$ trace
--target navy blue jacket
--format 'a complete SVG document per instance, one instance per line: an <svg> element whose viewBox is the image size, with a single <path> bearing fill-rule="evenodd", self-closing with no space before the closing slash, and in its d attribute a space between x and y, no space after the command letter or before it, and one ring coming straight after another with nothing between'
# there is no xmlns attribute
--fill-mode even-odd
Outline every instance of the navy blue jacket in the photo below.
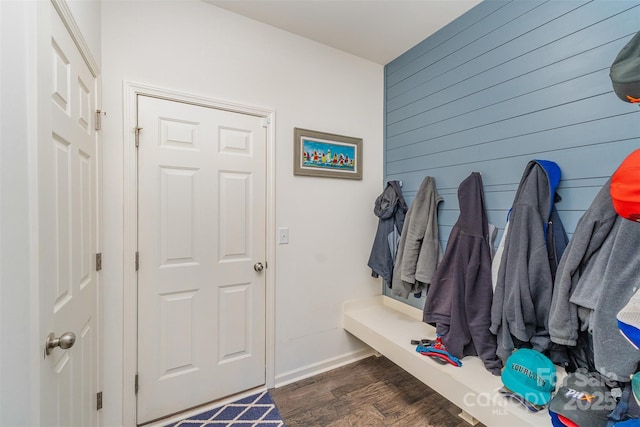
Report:
<svg viewBox="0 0 640 427"><path fill-rule="evenodd" d="M398 240L403 228L405 217L408 207L403 197L399 181L389 181L382 194L377 197L374 207L374 213L379 219L379 221L370 256L368 265L372 270L372 277L381 277L389 284L391 283L397 248Z"/></svg>
<svg viewBox="0 0 640 427"><path fill-rule="evenodd" d="M496 338L489 330L491 319L492 286L488 223L480 173L474 172L460 184L458 191L460 215L450 234L444 256L435 273L427 294L423 315L423 321L431 324L435 323L437 332L442 337L442 341L449 353L459 358L469 355L479 355L486 369L496 376L501 374L502 362L496 355Z"/></svg>

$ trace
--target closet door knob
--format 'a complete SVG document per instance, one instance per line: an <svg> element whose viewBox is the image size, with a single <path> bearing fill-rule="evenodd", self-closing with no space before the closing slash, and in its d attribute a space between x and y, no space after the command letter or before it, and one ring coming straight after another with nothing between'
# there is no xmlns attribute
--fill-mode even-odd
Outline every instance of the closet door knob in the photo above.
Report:
<svg viewBox="0 0 640 427"><path fill-rule="evenodd" d="M55 333L50 333L47 337L45 344L45 354L48 356L53 348L58 347L65 350L71 348L74 344L76 340L76 335L72 332L66 332L58 338L55 338Z"/></svg>

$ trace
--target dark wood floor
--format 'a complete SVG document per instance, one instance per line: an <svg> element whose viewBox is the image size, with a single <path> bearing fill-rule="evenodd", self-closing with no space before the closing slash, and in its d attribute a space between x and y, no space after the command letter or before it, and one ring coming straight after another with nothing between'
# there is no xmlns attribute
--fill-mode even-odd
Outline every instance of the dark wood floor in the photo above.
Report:
<svg viewBox="0 0 640 427"><path fill-rule="evenodd" d="M287 427L370 427L374 426L389 427L470 427L467 423L457 416L460 411L457 407L417 379L384 357L373 357L279 388L270 390L270 394L277 406Z"/></svg>

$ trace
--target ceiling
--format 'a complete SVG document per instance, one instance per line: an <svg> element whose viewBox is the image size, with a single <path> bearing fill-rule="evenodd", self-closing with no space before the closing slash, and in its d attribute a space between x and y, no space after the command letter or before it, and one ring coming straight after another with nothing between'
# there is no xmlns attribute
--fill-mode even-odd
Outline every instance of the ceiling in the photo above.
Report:
<svg viewBox="0 0 640 427"><path fill-rule="evenodd" d="M385 65L473 7L482 0L203 0L206 2L227 10L338 49L379 64Z"/></svg>

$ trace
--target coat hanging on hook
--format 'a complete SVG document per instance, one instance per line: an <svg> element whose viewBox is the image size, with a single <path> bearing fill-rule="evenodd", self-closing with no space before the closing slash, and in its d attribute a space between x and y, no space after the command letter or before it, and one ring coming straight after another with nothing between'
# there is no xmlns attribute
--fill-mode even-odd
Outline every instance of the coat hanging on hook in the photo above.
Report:
<svg viewBox="0 0 640 427"><path fill-rule="evenodd" d="M435 179L427 176L423 181L410 208L407 213L398 248L392 283L392 294L406 298L412 293L419 293L429 284L441 256L438 227L437 214L438 205L443 199L436 191Z"/></svg>
<svg viewBox="0 0 640 427"><path fill-rule="evenodd" d="M382 194L379 195L375 202L374 209L374 213L379 219L378 226L369 260L368 265L372 270L372 277L382 277L386 283L391 284L397 248L408 207L405 201L398 181L389 181Z"/></svg>

